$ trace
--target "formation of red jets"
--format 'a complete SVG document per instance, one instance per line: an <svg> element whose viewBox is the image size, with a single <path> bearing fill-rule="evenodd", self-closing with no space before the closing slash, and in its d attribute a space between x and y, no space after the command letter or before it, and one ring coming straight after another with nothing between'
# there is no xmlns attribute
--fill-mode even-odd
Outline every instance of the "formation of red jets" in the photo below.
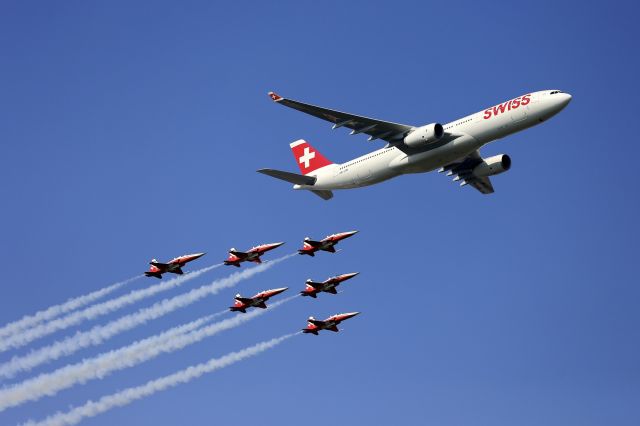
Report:
<svg viewBox="0 0 640 426"><path fill-rule="evenodd" d="M164 273L172 273L180 275L184 273L182 269L186 264L203 256L206 253L196 253L177 257L165 263L159 262L155 259L151 260L149 270L145 272L145 276L161 278ZM330 235L319 241L306 237L303 242L303 247L298 250L298 254L313 256L319 251L324 251L332 253L336 252L335 245L342 240L354 235L359 231L349 231ZM230 248L228 257L223 264L238 267L244 262L262 263L261 256L267 252L281 246L284 242L257 245L244 252L239 251L234 248ZM287 287L260 291L252 297L243 297L238 293L234 299L234 305L230 307L230 311L246 313L247 309L254 307L263 309L267 308L266 302L271 298L287 290ZM303 291L299 291L301 295L316 298L319 293L324 292L337 295L336 287L343 282L352 278L360 273L354 272L328 278L324 281L318 283L309 278ZM312 316L308 318L307 325L301 332L317 335L320 330L340 331L337 326L343 321L359 314L359 312L351 312L331 316L324 320L317 320Z"/></svg>

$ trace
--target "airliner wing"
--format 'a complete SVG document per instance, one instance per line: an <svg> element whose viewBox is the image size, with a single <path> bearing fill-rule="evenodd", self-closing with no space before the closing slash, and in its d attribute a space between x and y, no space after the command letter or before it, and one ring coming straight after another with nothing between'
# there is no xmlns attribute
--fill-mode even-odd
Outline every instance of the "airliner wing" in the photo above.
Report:
<svg viewBox="0 0 640 426"><path fill-rule="evenodd" d="M456 175L454 180L462 182L460 186L470 185L483 194L490 194L494 192L494 189L490 180L489 177L477 177L472 174L473 169L482 162L482 158L478 150L474 151L474 152L458 162L449 164L442 169L442 171L449 171L448 175Z"/></svg>
<svg viewBox="0 0 640 426"><path fill-rule="evenodd" d="M351 135L362 133L369 135L368 141L379 139L392 143L396 143L403 139L406 134L415 128L414 126L384 121L329 109L284 98L273 92L269 92L269 95L275 102L333 123L333 128L346 127L352 130Z"/></svg>
<svg viewBox="0 0 640 426"><path fill-rule="evenodd" d="M472 186L480 192L484 194L489 194L494 193L494 189L491 182L489 177L483 177L481 178L475 178L471 181L468 181L468 184Z"/></svg>

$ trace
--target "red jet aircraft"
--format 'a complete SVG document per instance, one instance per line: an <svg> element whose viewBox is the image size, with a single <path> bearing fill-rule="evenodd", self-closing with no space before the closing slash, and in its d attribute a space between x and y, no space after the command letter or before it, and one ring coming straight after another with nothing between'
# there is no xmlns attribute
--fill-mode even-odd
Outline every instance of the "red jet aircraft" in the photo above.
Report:
<svg viewBox="0 0 640 426"><path fill-rule="evenodd" d="M311 333L317 335L320 330L329 330L334 332L338 332L340 330L336 326L345 320L353 317L359 314L359 312L350 312L352 313L337 314L330 317L324 320L317 320L313 317L309 317L308 324L306 328L301 330L304 333Z"/></svg>
<svg viewBox="0 0 640 426"><path fill-rule="evenodd" d="M349 231L351 232L346 232L334 234L330 235L319 241L312 240L308 237L305 238L303 244L303 248L298 250L298 254L304 255L315 256L315 252L320 250L329 252L334 253L336 251L334 247L338 242L344 239L352 236L359 231Z"/></svg>
<svg viewBox="0 0 640 426"><path fill-rule="evenodd" d="M224 261L224 265L232 265L240 268L240 263L246 261L250 261L256 263L262 263L260 257L262 255L266 252L274 249L284 244L284 242L280 242L276 243L266 244L256 246L252 248L246 252L242 252L238 251L234 248L229 249L229 255L228 259Z"/></svg>
<svg viewBox="0 0 640 426"><path fill-rule="evenodd" d="M316 298L318 293L325 292L333 294L337 294L336 287L342 282L350 279L354 277L360 273L356 272L354 273L349 273L331 277L322 282L315 282L310 279L306 280L306 286L304 290L299 293L303 296L310 296Z"/></svg>
<svg viewBox="0 0 640 426"><path fill-rule="evenodd" d="M287 290L286 286L285 288L281 288L263 291L257 294L250 298L245 298L238 294L235 297L235 301L234 306L229 308L232 312L239 311L246 314L246 309L252 307L256 307L264 309L268 308L265 302L270 298Z"/></svg>
<svg viewBox="0 0 640 426"><path fill-rule="evenodd" d="M163 273L172 273L181 275L183 274L182 267L186 265L186 263L190 262L203 256L206 253L197 253L195 254L184 255L175 258L166 263L159 263L156 259L152 259L150 263L150 267L149 271L145 272L145 275L149 277L155 277L161 279Z"/></svg>

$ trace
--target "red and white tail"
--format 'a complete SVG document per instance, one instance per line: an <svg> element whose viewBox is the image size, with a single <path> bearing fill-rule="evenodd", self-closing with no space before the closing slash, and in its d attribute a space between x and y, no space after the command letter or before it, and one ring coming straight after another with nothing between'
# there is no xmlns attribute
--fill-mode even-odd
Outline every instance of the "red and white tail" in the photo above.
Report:
<svg viewBox="0 0 640 426"><path fill-rule="evenodd" d="M301 139L290 144L294 156L302 174L306 175L325 166L333 164L331 161L326 158L318 151L305 141Z"/></svg>

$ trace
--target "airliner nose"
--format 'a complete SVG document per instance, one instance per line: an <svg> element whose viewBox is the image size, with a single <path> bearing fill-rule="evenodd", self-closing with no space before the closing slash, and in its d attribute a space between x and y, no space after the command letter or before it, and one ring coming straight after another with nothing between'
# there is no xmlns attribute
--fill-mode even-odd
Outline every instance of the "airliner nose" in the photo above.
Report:
<svg viewBox="0 0 640 426"><path fill-rule="evenodd" d="M561 104L562 109L563 108L567 105L569 104L572 99L572 97L570 94L566 93L562 93L557 95L561 95L559 99Z"/></svg>

